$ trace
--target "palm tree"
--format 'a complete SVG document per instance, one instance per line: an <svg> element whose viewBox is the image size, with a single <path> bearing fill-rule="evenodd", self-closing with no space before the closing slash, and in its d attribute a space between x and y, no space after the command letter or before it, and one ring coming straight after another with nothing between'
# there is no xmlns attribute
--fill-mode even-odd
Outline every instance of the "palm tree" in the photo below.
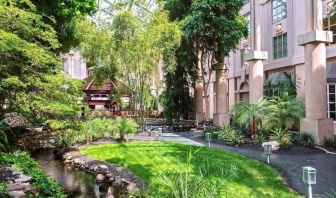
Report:
<svg viewBox="0 0 336 198"><path fill-rule="evenodd" d="M303 101L295 97L287 96L288 97L281 96L283 97L274 97L267 102L268 112L267 118L265 123L271 128L292 129L297 129L299 125L299 119L305 115L304 105Z"/></svg>
<svg viewBox="0 0 336 198"><path fill-rule="evenodd" d="M245 126L250 128L252 135L253 139L256 135L259 127L257 127L262 125L262 121L265 117L267 110L266 100L262 100L258 102L257 103L251 104L244 102L240 102L238 103L230 110L233 116L233 120L238 124L242 126Z"/></svg>
<svg viewBox="0 0 336 198"><path fill-rule="evenodd" d="M130 133L135 133L138 127L137 123L132 119L129 118L117 117L113 124L113 129L120 134L120 139L122 142L127 141L127 139L126 135Z"/></svg>

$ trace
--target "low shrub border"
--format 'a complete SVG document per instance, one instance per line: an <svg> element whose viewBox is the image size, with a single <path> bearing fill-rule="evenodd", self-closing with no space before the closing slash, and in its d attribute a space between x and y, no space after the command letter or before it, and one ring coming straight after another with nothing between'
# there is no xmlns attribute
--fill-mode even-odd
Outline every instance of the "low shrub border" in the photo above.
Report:
<svg viewBox="0 0 336 198"><path fill-rule="evenodd" d="M66 196L63 189L52 179L45 174L39 167L36 161L30 157L28 153L20 151L16 151L13 153L1 153L2 157L3 156L0 160L0 164L8 164L18 168L19 169L24 173L32 177L31 184L33 188L38 190L39 191L38 195L30 196L33 197L50 197L65 198Z"/></svg>

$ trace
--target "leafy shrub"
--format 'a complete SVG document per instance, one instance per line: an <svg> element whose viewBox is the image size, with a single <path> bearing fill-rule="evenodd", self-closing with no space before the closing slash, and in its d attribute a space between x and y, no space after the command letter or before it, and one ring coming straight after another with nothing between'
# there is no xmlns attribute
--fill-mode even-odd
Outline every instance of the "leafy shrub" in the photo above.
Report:
<svg viewBox="0 0 336 198"><path fill-rule="evenodd" d="M0 123L0 152L2 151L6 151L8 146L8 141L7 136L5 132L5 128L6 128L3 120L1 120ZM1 155L0 157L1 159Z"/></svg>
<svg viewBox="0 0 336 198"><path fill-rule="evenodd" d="M243 144L244 144L243 136L238 132L234 129L230 127L223 127L221 131L218 134L218 139L223 140L228 144L231 145L239 146Z"/></svg>
<svg viewBox="0 0 336 198"><path fill-rule="evenodd" d="M325 146L330 147L336 149L336 138L335 137L333 138L329 138L325 139L325 143L324 141Z"/></svg>
<svg viewBox="0 0 336 198"><path fill-rule="evenodd" d="M131 134L136 132L138 127L137 123L132 119L130 118L117 117L115 121L114 120L113 125L112 127L114 132L116 132L119 134L121 142L122 141L127 141L127 134Z"/></svg>
<svg viewBox="0 0 336 198"><path fill-rule="evenodd" d="M38 189L39 191L39 196L37 197L50 197L65 198L66 196L62 188L53 180L44 173L39 167L39 166L36 161L33 160L27 153L19 151L18 151L14 153L2 153L0 154L5 156L0 160L0 164L11 164L33 178L31 182L34 189Z"/></svg>
<svg viewBox="0 0 336 198"><path fill-rule="evenodd" d="M305 147L312 148L314 148L315 144L316 146L316 141L314 136L310 134L306 133L300 133L298 141L299 144Z"/></svg>
<svg viewBox="0 0 336 198"><path fill-rule="evenodd" d="M87 143L89 143L96 139L108 137L108 135L112 133L113 131L113 123L112 119L100 118L95 118L95 119L82 122L81 129L82 133L84 134L85 138L87 141Z"/></svg>
<svg viewBox="0 0 336 198"><path fill-rule="evenodd" d="M7 194L6 189L8 188L8 184L6 183L1 183L0 181L0 197L3 198L9 198L11 197Z"/></svg>
<svg viewBox="0 0 336 198"><path fill-rule="evenodd" d="M214 139L218 139L218 135L220 130L221 130L221 127L217 127L213 126L211 127L207 127L204 131L203 129L203 133L204 137L206 133L210 133L212 138Z"/></svg>
<svg viewBox="0 0 336 198"><path fill-rule="evenodd" d="M286 149L290 148L293 144L292 145L292 141L291 137L286 130L282 130L280 127L279 129L273 130L272 133L271 139L280 143L280 149Z"/></svg>
<svg viewBox="0 0 336 198"><path fill-rule="evenodd" d="M85 137L80 131L76 130L71 129L63 131L58 131L56 132L55 145L56 149L67 148L76 144L79 143L83 142L85 139Z"/></svg>
<svg viewBox="0 0 336 198"><path fill-rule="evenodd" d="M193 167L192 165L192 160L194 160L190 151L188 152L187 159L187 167L180 166L180 168L167 172L160 174L164 181L164 185L159 187L154 185L147 188L147 190L141 191L127 195L128 198L144 198L148 197L157 198L161 198L165 197L170 198L192 198L197 197L212 198L223 197L225 193L221 191L221 188L226 185L227 180L233 177L237 174L237 167L234 165L232 165L227 169L222 168L218 170L212 170L209 164L209 161L197 161ZM208 179L210 175L215 176L211 179ZM199 175L193 175L195 170ZM159 191L151 189L153 188L159 188Z"/></svg>

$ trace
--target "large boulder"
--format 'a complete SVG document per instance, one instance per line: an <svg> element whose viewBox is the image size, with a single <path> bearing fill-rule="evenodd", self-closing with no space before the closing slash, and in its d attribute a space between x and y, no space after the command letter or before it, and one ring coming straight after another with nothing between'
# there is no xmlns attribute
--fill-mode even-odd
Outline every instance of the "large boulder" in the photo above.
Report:
<svg viewBox="0 0 336 198"><path fill-rule="evenodd" d="M5 113L4 116L4 121L6 125L10 128L27 128L31 127L31 125L27 119L20 114L16 112L11 112L13 113Z"/></svg>

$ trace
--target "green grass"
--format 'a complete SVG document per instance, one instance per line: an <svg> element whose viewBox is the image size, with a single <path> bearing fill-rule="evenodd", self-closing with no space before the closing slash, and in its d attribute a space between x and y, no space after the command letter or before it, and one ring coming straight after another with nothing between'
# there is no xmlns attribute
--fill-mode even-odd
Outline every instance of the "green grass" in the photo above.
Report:
<svg viewBox="0 0 336 198"><path fill-rule="evenodd" d="M219 151L214 149L202 148L199 147L176 143L138 143L116 144L93 146L86 147L81 149L82 152L94 158L107 161L121 165L128 168L149 184L153 186L162 186L165 182L161 175L165 172L177 170L181 170L187 165L187 155L190 150L193 152L199 150L193 155L190 166L194 174L198 171L200 164L208 164L210 174L205 177L209 178L218 176L217 172L220 170L229 170L232 165L236 167L236 174L232 177L228 178L226 184L223 188L224 193L222 197L241 197L252 198L271 197L278 198L282 197L286 198L301 197L287 188L278 172L271 167L261 162L247 158L243 156L231 153Z"/></svg>

